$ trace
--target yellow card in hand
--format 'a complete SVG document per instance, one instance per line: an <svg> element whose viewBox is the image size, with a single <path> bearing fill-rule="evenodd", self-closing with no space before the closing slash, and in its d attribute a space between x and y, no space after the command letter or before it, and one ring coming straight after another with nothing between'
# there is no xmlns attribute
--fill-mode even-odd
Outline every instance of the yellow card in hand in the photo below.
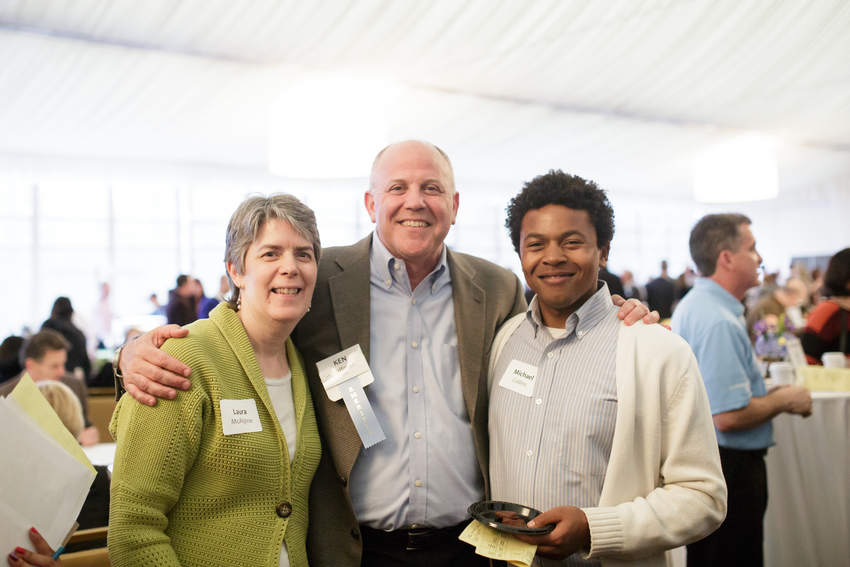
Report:
<svg viewBox="0 0 850 567"><path fill-rule="evenodd" d="M520 541L511 534L500 532L477 521L473 520L460 535L458 539L476 547L476 554L493 559L505 561L517 567L528 567L532 564L536 551L537 546Z"/></svg>

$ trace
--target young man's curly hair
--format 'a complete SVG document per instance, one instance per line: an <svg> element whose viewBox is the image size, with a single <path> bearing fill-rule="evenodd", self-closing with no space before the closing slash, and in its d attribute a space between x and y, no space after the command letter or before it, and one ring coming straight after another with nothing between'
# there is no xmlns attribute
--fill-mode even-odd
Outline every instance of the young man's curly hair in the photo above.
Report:
<svg viewBox="0 0 850 567"><path fill-rule="evenodd" d="M509 230L515 252L520 253L520 231L523 218L528 211L542 208L550 204L562 205L570 209L587 211L591 222L595 227L598 249L609 245L614 235L614 212L605 192L593 182L577 176L567 174L560 170L550 170L547 174L541 175L526 183L520 193L512 199L506 209L507 215L505 225Z"/></svg>

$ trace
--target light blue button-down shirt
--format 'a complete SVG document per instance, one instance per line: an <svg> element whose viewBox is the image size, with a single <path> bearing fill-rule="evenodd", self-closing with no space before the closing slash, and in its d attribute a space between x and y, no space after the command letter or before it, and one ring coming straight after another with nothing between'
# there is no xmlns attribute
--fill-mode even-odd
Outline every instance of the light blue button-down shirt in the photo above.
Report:
<svg viewBox="0 0 850 567"><path fill-rule="evenodd" d="M712 415L746 407L752 397L760 397L766 395L766 388L760 371L757 366L754 351L747 333L741 302L713 280L699 277L691 290L681 301L674 312L671 324L673 331L683 337L694 351L708 394ZM727 432L717 431L718 444L722 447L737 449L763 449L773 445L772 426L770 421L751 429Z"/></svg>
<svg viewBox="0 0 850 567"><path fill-rule="evenodd" d="M366 388L366 393L387 438L373 447L362 451L355 464L350 477L351 496L355 514L360 522L377 529L391 530L414 526L448 527L467 519L467 506L483 497L483 484L475 453L473 434L462 393L450 273L447 264L445 246L436 268L412 291L403 260L393 257L375 233L370 254L370 366L376 381Z"/></svg>

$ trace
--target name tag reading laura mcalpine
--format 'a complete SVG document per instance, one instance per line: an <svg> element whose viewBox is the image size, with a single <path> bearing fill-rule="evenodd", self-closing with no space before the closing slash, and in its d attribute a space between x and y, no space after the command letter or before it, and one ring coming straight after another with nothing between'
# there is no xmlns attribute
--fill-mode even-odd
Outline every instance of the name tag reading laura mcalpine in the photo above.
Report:
<svg viewBox="0 0 850 567"><path fill-rule="evenodd" d="M252 397L247 399L237 400L224 399L220 400L220 408L221 412L223 433L225 436L236 434L262 431L262 429L255 400Z"/></svg>
<svg viewBox="0 0 850 567"><path fill-rule="evenodd" d="M532 397L534 389L534 381L536 377L537 367L528 364L514 359L511 361L499 383L500 386L527 397Z"/></svg>
<svg viewBox="0 0 850 567"><path fill-rule="evenodd" d="M367 449L385 439L385 435L376 417L363 388L375 380L359 345L355 345L316 363L322 383L331 401L343 400L364 446Z"/></svg>

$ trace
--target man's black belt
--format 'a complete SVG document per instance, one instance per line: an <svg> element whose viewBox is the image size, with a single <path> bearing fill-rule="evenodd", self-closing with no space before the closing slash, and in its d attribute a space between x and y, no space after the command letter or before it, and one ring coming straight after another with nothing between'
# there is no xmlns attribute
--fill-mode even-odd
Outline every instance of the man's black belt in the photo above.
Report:
<svg viewBox="0 0 850 567"><path fill-rule="evenodd" d="M470 521L466 520L457 525L443 528L420 527L387 531L371 528L364 525L359 526L363 538L364 546L394 550L404 550L409 551L426 550L441 547L447 544L456 542L459 535Z"/></svg>

